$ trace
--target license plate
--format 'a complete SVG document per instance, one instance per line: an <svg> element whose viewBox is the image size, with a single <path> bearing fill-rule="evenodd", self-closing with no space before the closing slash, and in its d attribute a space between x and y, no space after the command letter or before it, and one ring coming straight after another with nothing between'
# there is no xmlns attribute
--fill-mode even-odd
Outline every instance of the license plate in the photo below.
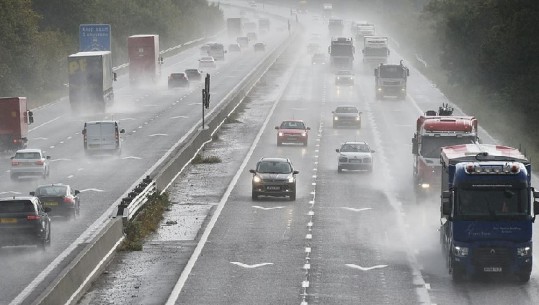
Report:
<svg viewBox="0 0 539 305"><path fill-rule="evenodd" d="M502 267L484 267L483 271L486 272L502 272Z"/></svg>
<svg viewBox="0 0 539 305"><path fill-rule="evenodd" d="M17 223L17 219L15 218L0 218L0 223Z"/></svg>
<svg viewBox="0 0 539 305"><path fill-rule="evenodd" d="M353 163L361 163L361 160L359 159L351 159L350 162Z"/></svg>
<svg viewBox="0 0 539 305"><path fill-rule="evenodd" d="M280 190L280 186L267 186L267 190L272 190L276 191Z"/></svg>
<svg viewBox="0 0 539 305"><path fill-rule="evenodd" d="M56 202L45 202L44 205L47 206L58 206L58 203Z"/></svg>

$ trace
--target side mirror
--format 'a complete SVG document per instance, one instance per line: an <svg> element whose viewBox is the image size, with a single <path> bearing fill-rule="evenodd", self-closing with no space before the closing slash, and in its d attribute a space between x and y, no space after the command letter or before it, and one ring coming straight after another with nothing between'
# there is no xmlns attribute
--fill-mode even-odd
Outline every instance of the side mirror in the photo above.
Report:
<svg viewBox="0 0 539 305"><path fill-rule="evenodd" d="M299 171L295 170L293 172L294 175L299 174Z"/></svg>
<svg viewBox="0 0 539 305"><path fill-rule="evenodd" d="M249 172L253 174L256 174L256 171L254 169L250 169Z"/></svg>
<svg viewBox="0 0 539 305"><path fill-rule="evenodd" d="M365 54L365 50L362 50L362 53Z"/></svg>
<svg viewBox="0 0 539 305"><path fill-rule="evenodd" d="M538 201L534 201L533 203L534 215L535 217L535 215L539 215L539 203Z"/></svg>
<svg viewBox="0 0 539 305"><path fill-rule="evenodd" d="M331 111L331 113L335 113L335 111Z"/></svg>
<svg viewBox="0 0 539 305"><path fill-rule="evenodd" d="M378 74L378 68L374 69L374 76L376 77Z"/></svg>
<svg viewBox="0 0 539 305"><path fill-rule="evenodd" d="M29 192L30 197L31 196L35 196L35 192L31 191L33 192Z"/></svg>
<svg viewBox="0 0 539 305"><path fill-rule="evenodd" d="M83 129L81 133L82 135L86 135L86 129Z"/></svg>
<svg viewBox="0 0 539 305"><path fill-rule="evenodd" d="M13 156L11 157L10 158L10 159L14 159L14 156Z"/></svg>
<svg viewBox="0 0 539 305"><path fill-rule="evenodd" d="M338 149L334 150L338 153L340 152L340 149Z"/></svg>
<svg viewBox="0 0 539 305"><path fill-rule="evenodd" d="M279 128L279 126L275 126L275 129L278 130Z"/></svg>
<svg viewBox="0 0 539 305"><path fill-rule="evenodd" d="M125 129L121 129L120 132L121 133L125 133Z"/></svg>
<svg viewBox="0 0 539 305"><path fill-rule="evenodd" d="M28 111L28 124L30 124L34 123L33 113L32 111Z"/></svg>
<svg viewBox="0 0 539 305"><path fill-rule="evenodd" d="M45 213L47 213L51 212L52 209L49 207L44 207L43 209Z"/></svg>
<svg viewBox="0 0 539 305"><path fill-rule="evenodd" d="M445 191L442 193L441 206L441 216L446 218L449 220L450 220L452 209L451 195L449 191ZM445 197L448 196L450 197Z"/></svg>
<svg viewBox="0 0 539 305"><path fill-rule="evenodd" d="M407 72L407 76L410 76L410 73L408 69L407 70L406 74Z"/></svg>
<svg viewBox="0 0 539 305"><path fill-rule="evenodd" d="M388 48L387 53L387 55L390 55L390 50Z"/></svg>
<svg viewBox="0 0 539 305"><path fill-rule="evenodd" d="M46 156L46 159L49 160L52 158L50 156Z"/></svg>
<svg viewBox="0 0 539 305"><path fill-rule="evenodd" d="M412 154L413 154L417 155L418 153L418 145L416 135L415 133L414 136L412 139Z"/></svg>
<svg viewBox="0 0 539 305"><path fill-rule="evenodd" d="M80 191L79 190L75 190L74 193L75 195L79 195L80 193Z"/></svg>
<svg viewBox="0 0 539 305"><path fill-rule="evenodd" d="M113 72L113 81L117 81L117 73L115 72Z"/></svg>
<svg viewBox="0 0 539 305"><path fill-rule="evenodd" d="M306 130L311 130L311 128L309 127L307 127Z"/></svg>
<svg viewBox="0 0 539 305"><path fill-rule="evenodd" d="M369 152L374 153L375 153L375 150L372 150Z"/></svg>
<svg viewBox="0 0 539 305"><path fill-rule="evenodd" d="M158 59L159 64L163 64L164 63L164 59L161 55Z"/></svg>

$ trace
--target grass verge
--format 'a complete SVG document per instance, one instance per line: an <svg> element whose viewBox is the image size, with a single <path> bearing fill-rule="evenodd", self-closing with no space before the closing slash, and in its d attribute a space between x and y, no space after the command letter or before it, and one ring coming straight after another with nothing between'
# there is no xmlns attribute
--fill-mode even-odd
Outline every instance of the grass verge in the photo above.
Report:
<svg viewBox="0 0 539 305"><path fill-rule="evenodd" d="M193 160L192 159L192 164L209 164L220 163L223 161L217 156L212 156L204 157L200 154L197 154Z"/></svg>

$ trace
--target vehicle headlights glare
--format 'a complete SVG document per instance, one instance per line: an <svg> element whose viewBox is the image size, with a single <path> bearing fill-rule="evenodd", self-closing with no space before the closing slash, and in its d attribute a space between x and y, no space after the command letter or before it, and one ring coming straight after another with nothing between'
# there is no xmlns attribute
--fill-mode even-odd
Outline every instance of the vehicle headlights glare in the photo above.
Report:
<svg viewBox="0 0 539 305"><path fill-rule="evenodd" d="M295 177L291 176L288 178L288 182L291 183L293 183L295 179L293 178Z"/></svg>
<svg viewBox="0 0 539 305"><path fill-rule="evenodd" d="M532 248L530 247L521 247L517 248L517 256L521 257L530 256L532 255Z"/></svg>
<svg viewBox="0 0 539 305"><path fill-rule="evenodd" d="M421 186L421 188L426 189L430 187L430 184L426 183L422 183Z"/></svg>
<svg viewBox="0 0 539 305"><path fill-rule="evenodd" d="M463 247L455 246L454 249L454 255L461 257L465 257L468 256L469 250L469 248L467 247Z"/></svg>
<svg viewBox="0 0 539 305"><path fill-rule="evenodd" d="M256 183L260 183L262 181L260 177L258 176L254 176L253 178L253 182Z"/></svg>
<svg viewBox="0 0 539 305"><path fill-rule="evenodd" d="M382 88L379 88L376 90L381 91L382 91Z"/></svg>
<svg viewBox="0 0 539 305"><path fill-rule="evenodd" d="M280 137L284 136L283 135L283 132L279 132L278 135Z"/></svg>
<svg viewBox="0 0 539 305"><path fill-rule="evenodd" d="M356 120L359 121L360 119L359 115L357 118L356 116Z"/></svg>
<svg viewBox="0 0 539 305"><path fill-rule="evenodd" d="M339 120L337 116L335 116L334 119L335 121Z"/></svg>
<svg viewBox="0 0 539 305"><path fill-rule="evenodd" d="M302 132L301 136L302 134L302 137L304 137L308 134L306 132Z"/></svg>

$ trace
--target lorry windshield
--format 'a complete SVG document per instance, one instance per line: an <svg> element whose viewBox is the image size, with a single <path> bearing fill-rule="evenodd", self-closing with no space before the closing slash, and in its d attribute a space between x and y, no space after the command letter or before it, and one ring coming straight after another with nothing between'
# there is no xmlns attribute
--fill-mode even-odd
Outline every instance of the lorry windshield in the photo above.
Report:
<svg viewBox="0 0 539 305"><path fill-rule="evenodd" d="M385 65L380 67L380 77L385 78L403 78L404 74L403 70L401 66L389 66Z"/></svg>
<svg viewBox="0 0 539 305"><path fill-rule="evenodd" d="M441 147L472 143L476 140L474 136L455 137L453 136L442 136L438 137L430 136L425 136L421 138L421 146L420 151L421 155L425 158L440 158L440 153Z"/></svg>
<svg viewBox="0 0 539 305"><path fill-rule="evenodd" d="M351 45L333 45L331 48L331 55L334 56L348 56L353 57L353 46Z"/></svg>
<svg viewBox="0 0 539 305"><path fill-rule="evenodd" d="M456 190L455 215L463 217L467 219L472 218L482 218L497 219L506 217L523 216L528 216L528 193L526 188L500 187L480 187L477 186L473 187L459 188Z"/></svg>

